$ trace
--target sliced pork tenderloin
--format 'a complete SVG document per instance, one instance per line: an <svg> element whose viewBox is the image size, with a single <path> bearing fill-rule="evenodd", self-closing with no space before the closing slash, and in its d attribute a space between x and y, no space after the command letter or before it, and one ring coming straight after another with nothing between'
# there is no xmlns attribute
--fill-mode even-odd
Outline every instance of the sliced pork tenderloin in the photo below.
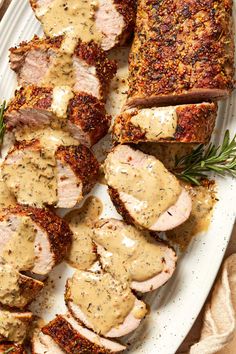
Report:
<svg viewBox="0 0 236 354"><path fill-rule="evenodd" d="M32 337L31 344L32 354L62 354L66 352L62 350L51 337L42 333L41 330L36 330Z"/></svg>
<svg viewBox="0 0 236 354"><path fill-rule="evenodd" d="M97 245L97 252L100 257L100 261L104 270L112 274L113 277L123 280L124 279L129 281L130 287L134 290L144 293L157 289L167 282L173 274L176 267L177 258L173 249L163 242L159 242L150 236L149 231L141 231L130 225L122 221L114 219L100 219L94 226L93 238Z"/></svg>
<svg viewBox="0 0 236 354"><path fill-rule="evenodd" d="M59 16L55 17L53 26L57 29L52 28L48 29L46 16L48 17L57 10L54 5L59 5L50 0L30 0L31 5L37 17L41 22L45 32L47 35L52 36L67 32L68 25L70 25L70 31L74 33L75 36L85 40L96 39L104 50L109 50L118 45L123 45L131 35L135 24L136 4L136 0L126 0L125 2L121 0L98 0L95 5L93 2L84 2L78 5L78 17L80 18L81 24L77 19L77 23L73 25L74 18L73 14L70 10L70 5L67 6L64 15L62 11ZM89 13L93 13L93 16L83 20L82 11ZM87 33L83 27L84 23L82 21L88 22L86 26L95 27ZM67 21L63 22L60 15L66 17Z"/></svg>
<svg viewBox="0 0 236 354"><path fill-rule="evenodd" d="M75 94L67 87L61 87L51 88L32 86L27 86L16 91L15 96L11 101L5 113L4 117L6 124L8 130L13 130L17 128L27 126L31 128L37 128L49 125L58 126L64 130L69 131L70 134L81 143L89 147L97 143L103 137L107 134L109 128L111 117L106 114L104 104L95 97L91 95L82 92Z"/></svg>
<svg viewBox="0 0 236 354"><path fill-rule="evenodd" d="M28 333L29 327L33 319L33 314L30 312L16 312L0 309L0 342L10 341L11 342L22 344L24 341Z"/></svg>
<svg viewBox="0 0 236 354"><path fill-rule="evenodd" d="M121 337L130 333L136 329L140 325L141 321L145 316L147 312L145 304L134 296L129 287L128 282L123 282L114 278L110 273L103 273L101 274L83 271L76 271L72 278L68 280L66 288L65 300L69 310L75 318L96 333L105 337L112 338Z"/></svg>
<svg viewBox="0 0 236 354"><path fill-rule="evenodd" d="M121 144L126 143L155 142L168 143L176 142L181 143L191 143L204 144L208 143L214 128L217 115L217 105L213 103L202 103L198 104L194 104L177 106L162 107L144 108L132 109L125 111L117 117L113 127L113 137L114 141Z"/></svg>
<svg viewBox="0 0 236 354"><path fill-rule="evenodd" d="M234 85L234 46L232 12L233 6L233 1L225 0L184 1L174 0L167 1L161 0L150 1L146 0L140 0L138 4L135 36L130 56L129 87L127 107L136 107L143 104L147 107L191 103L196 103L226 98L232 92Z"/></svg>
<svg viewBox="0 0 236 354"><path fill-rule="evenodd" d="M33 141L16 143L12 150L8 154L3 164L3 179L10 190L15 196L19 204L41 207L48 205L52 205L63 208L71 208L75 206L77 202L80 202L86 194L90 192L97 180L99 169L99 164L89 149L83 145L73 146L62 146L52 149L51 146L46 147L42 145L38 139Z"/></svg>
<svg viewBox="0 0 236 354"><path fill-rule="evenodd" d="M72 234L67 223L48 209L39 209L30 207L26 207L18 205L18 206L8 208L3 210L0 219L0 258L20 271L29 271L32 273L40 275L48 275L52 268L63 260L67 253L71 244L72 238ZM40 283L37 283L37 287L40 287ZM21 281L25 282L25 278ZM36 290L36 284L34 290Z"/></svg>
<svg viewBox="0 0 236 354"><path fill-rule="evenodd" d="M26 351L24 349L22 345L18 345L13 343L5 342L0 344L0 354L26 354Z"/></svg>
<svg viewBox="0 0 236 354"><path fill-rule="evenodd" d="M82 354L86 353L93 354L109 354L113 353L120 352L126 349L125 346L113 341L104 338L99 336L86 328L78 322L69 314L61 316L57 316L56 319L51 322L47 325L43 327L42 332L47 335L48 335L68 354L72 354L76 352L78 354Z"/></svg>
<svg viewBox="0 0 236 354"><path fill-rule="evenodd" d="M141 228L148 229L154 231L165 231L176 227L186 221L190 214L192 206L191 199L188 193L180 184L176 177L167 170L162 163L153 156L145 154L126 145L117 145L109 154L104 164L105 177L109 187L109 193L112 200L118 211L123 217L127 223L136 225Z"/></svg>
<svg viewBox="0 0 236 354"><path fill-rule="evenodd" d="M0 292L0 302L1 304L9 307L13 307L21 309L25 308L29 304L36 298L44 286L44 283L21 274L16 268L9 264L0 263L0 285L1 283Z"/></svg>
<svg viewBox="0 0 236 354"><path fill-rule="evenodd" d="M116 72L116 63L108 59L105 52L94 42L84 43L79 41L72 54L66 54L63 50L64 36L52 38L40 38L36 36L29 42L23 42L17 47L10 49L10 58L11 68L16 72L19 85L25 86L29 85L44 86L70 86L76 92L84 92L93 96L99 99L105 99L111 79L113 78Z"/></svg>

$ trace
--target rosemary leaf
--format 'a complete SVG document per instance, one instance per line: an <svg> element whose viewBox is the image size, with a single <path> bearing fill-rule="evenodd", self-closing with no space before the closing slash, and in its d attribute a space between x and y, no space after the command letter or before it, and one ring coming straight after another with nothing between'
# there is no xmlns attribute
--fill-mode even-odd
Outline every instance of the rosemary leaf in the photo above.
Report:
<svg viewBox="0 0 236 354"><path fill-rule="evenodd" d="M225 133L223 141L221 146L216 146L211 143L206 147L203 145L199 145L191 154L187 155L176 161L174 172L178 178L196 185L200 184L201 180L207 178L207 174L212 171L216 174L221 176L230 175L236 177L236 134L231 141L230 138L230 134L228 130Z"/></svg>

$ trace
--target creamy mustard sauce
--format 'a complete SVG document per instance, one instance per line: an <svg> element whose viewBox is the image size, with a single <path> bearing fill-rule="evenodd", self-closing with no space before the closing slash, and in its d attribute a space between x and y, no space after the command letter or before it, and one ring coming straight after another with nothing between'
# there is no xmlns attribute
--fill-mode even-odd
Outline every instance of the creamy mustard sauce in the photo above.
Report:
<svg viewBox="0 0 236 354"><path fill-rule="evenodd" d="M71 293L71 297L74 303L78 305L87 318L92 327L95 332L104 335L109 332L112 328L116 327L123 323L128 314L132 311L135 301L135 297L132 293L127 283L122 283L112 277L109 273L103 274L98 274L87 272L77 271L69 282Z"/></svg>
<svg viewBox="0 0 236 354"><path fill-rule="evenodd" d="M9 188L15 195L19 203L31 205L39 207L43 207L45 203L51 205L55 205L57 202L57 195L56 160L53 152L47 149L34 150L26 150L22 151L22 156L18 161L16 160L14 164L3 164L3 178Z"/></svg>
<svg viewBox="0 0 236 354"><path fill-rule="evenodd" d="M0 179L0 209L3 208L10 207L8 206L15 205L16 203L16 201L14 195L10 192L5 183L5 182Z"/></svg>
<svg viewBox="0 0 236 354"><path fill-rule="evenodd" d="M137 114L133 115L131 119L131 123L142 130L146 132L146 138L150 140L150 141L159 139L164 138L173 138L177 128L177 120L176 107L161 107L159 108L151 108L136 110Z"/></svg>
<svg viewBox="0 0 236 354"><path fill-rule="evenodd" d="M66 215L65 219L69 224L70 228L73 233L73 239L71 248L67 258L68 263L77 268L81 270L85 270L90 268L96 260L97 256L96 255L95 246L92 240L93 231L92 224L98 219L101 214L103 209L103 205L101 201L96 197L92 196L92 197L87 198L82 208L77 210L75 210Z"/></svg>
<svg viewBox="0 0 236 354"><path fill-rule="evenodd" d="M73 64L73 58L72 54L64 52L63 50L60 50L55 57L52 62L52 65L50 65L49 69L43 79L41 84L44 86L49 87L60 86L64 87L67 86L74 87L74 86L76 82L75 72ZM55 101L55 95L53 98L54 98Z"/></svg>
<svg viewBox="0 0 236 354"><path fill-rule="evenodd" d="M125 158L119 160L111 155L109 155L105 163L105 176L108 184L119 191L119 193L124 193L135 198L133 204L136 204L132 210L132 214L139 224L147 228L151 227L160 216L164 212L171 206L175 204L181 192L181 187L176 177L169 172L160 161L151 156L147 156L134 164L133 165L131 160L128 164Z"/></svg>
<svg viewBox="0 0 236 354"><path fill-rule="evenodd" d="M18 305L21 301L21 294L19 286L19 279L20 275L18 271L13 267L7 264L0 264L0 302L5 305L10 306L15 306L16 299ZM23 301L25 299L22 299L22 303Z"/></svg>
<svg viewBox="0 0 236 354"><path fill-rule="evenodd" d="M185 187L189 192L192 198L192 210L189 219L184 223L178 227L173 230L167 232L167 236L170 240L179 245L182 250L186 249L194 236L195 236L199 233L207 230L210 224L213 212L213 209L216 202L215 190L211 187L206 187L202 186L198 187L191 187L185 184Z"/></svg>
<svg viewBox="0 0 236 354"><path fill-rule="evenodd" d="M33 223L29 217L22 216L19 224L16 230L5 245L1 251L1 257L4 262L9 264L13 266L17 269L22 271L26 271L32 269L34 265L35 259L35 252L34 254L36 230ZM11 228L11 221L9 221L9 228Z"/></svg>
<svg viewBox="0 0 236 354"><path fill-rule="evenodd" d="M56 126L39 128L34 129L27 127L22 128L15 131L15 136L17 141L30 141L35 139L40 141L40 145L45 148L51 151L51 152L55 152L58 147L62 145L65 146L76 145L80 144L78 140L73 138L69 133L60 129L60 125Z"/></svg>
<svg viewBox="0 0 236 354"><path fill-rule="evenodd" d="M44 29L44 31L48 36L52 37L63 34L69 35L72 39L75 38L80 38L84 41L88 41L92 40L101 41L103 37L102 33L100 33L96 27L95 23L96 11L98 7L98 1L84 0L55 0L50 3L36 11L36 15L40 20Z"/></svg>
<svg viewBox="0 0 236 354"><path fill-rule="evenodd" d="M104 268L116 278L127 281L145 281L160 273L163 269L163 264L162 260L164 255L160 247L150 236L148 232L140 231L135 228L135 227L127 225L124 222L116 220L102 220L94 230L93 237L95 241L107 251L101 258Z"/></svg>
<svg viewBox="0 0 236 354"><path fill-rule="evenodd" d="M53 90L53 94L52 109L53 113L59 118L67 118L67 110L70 99L72 99L74 96L72 89L68 86L55 86ZM67 84L69 85L70 84L67 80Z"/></svg>
<svg viewBox="0 0 236 354"><path fill-rule="evenodd" d="M2 338L18 343L24 342L23 341L26 335L27 325L28 324L24 323L16 317L16 314L4 310L0 310L0 339Z"/></svg>

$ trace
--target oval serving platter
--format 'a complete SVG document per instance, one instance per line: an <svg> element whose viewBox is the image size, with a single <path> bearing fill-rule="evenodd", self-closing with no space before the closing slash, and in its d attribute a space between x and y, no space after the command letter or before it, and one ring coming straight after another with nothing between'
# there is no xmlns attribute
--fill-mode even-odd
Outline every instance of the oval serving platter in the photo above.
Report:
<svg viewBox="0 0 236 354"><path fill-rule="evenodd" d="M211 288L219 268L230 237L236 213L236 183L232 178L228 177L224 179L217 178L218 202L215 207L213 217L208 231L194 238L188 249L180 259L174 276L162 289L144 296L144 300L150 305L150 313L142 325L133 335L128 338L129 346L128 353L139 354L174 354L192 326ZM8 49L22 41L31 39L34 34L42 35L42 31L29 5L27 0L13 0L0 25L0 98L8 100L13 94L16 87L16 81L15 74L10 70L8 60ZM73 269L63 262L51 274L47 285L38 299L31 307L35 314L43 317L45 321L51 320L55 315L66 311L64 303L64 290L66 279L73 273ZM225 129L229 129L233 135L236 131L236 92L228 100L220 103L217 124L213 140L216 144L220 142ZM120 218L111 202L105 185L98 184L90 194L98 196L103 202L104 206L102 217L113 217ZM118 94L114 83L107 107L111 114L118 113L125 99L125 87L120 87ZM127 59L128 47L116 51L112 54L119 57L119 70L118 75L123 79L127 73ZM99 145L99 150L105 149L105 142Z"/></svg>

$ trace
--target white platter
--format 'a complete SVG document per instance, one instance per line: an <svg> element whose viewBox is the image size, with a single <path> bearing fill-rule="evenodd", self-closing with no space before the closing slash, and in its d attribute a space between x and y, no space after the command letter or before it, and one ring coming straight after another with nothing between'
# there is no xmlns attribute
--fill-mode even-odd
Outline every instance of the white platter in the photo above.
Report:
<svg viewBox="0 0 236 354"><path fill-rule="evenodd" d="M128 352L138 354L174 354L194 322L209 292L221 263L226 248L229 241L236 213L236 185L234 180L230 178L223 179L217 179L219 201L215 207L213 220L207 233L203 233L194 239L187 251L178 263L177 271L171 281L159 291L148 295L144 298L151 306L151 313L137 332L128 341L132 343ZM9 47L17 45L20 41L29 39L35 34L42 34L40 26L34 17L27 0L13 0L0 25L0 97L7 100L13 95L16 85L15 74L9 69L8 58L8 51ZM48 285L32 308L37 314L41 315L47 320L52 319L56 313L66 312L63 299L64 286L66 278L73 272L66 264L62 264L53 271L49 278L55 282L53 287L49 281ZM222 133L226 128L230 129L232 136L236 131L236 93L230 99L220 104L219 113L214 142L219 143ZM92 193L97 195L102 199L105 206L103 217L119 217L110 201L106 191L106 186L98 185ZM125 70L124 66L121 71Z"/></svg>

